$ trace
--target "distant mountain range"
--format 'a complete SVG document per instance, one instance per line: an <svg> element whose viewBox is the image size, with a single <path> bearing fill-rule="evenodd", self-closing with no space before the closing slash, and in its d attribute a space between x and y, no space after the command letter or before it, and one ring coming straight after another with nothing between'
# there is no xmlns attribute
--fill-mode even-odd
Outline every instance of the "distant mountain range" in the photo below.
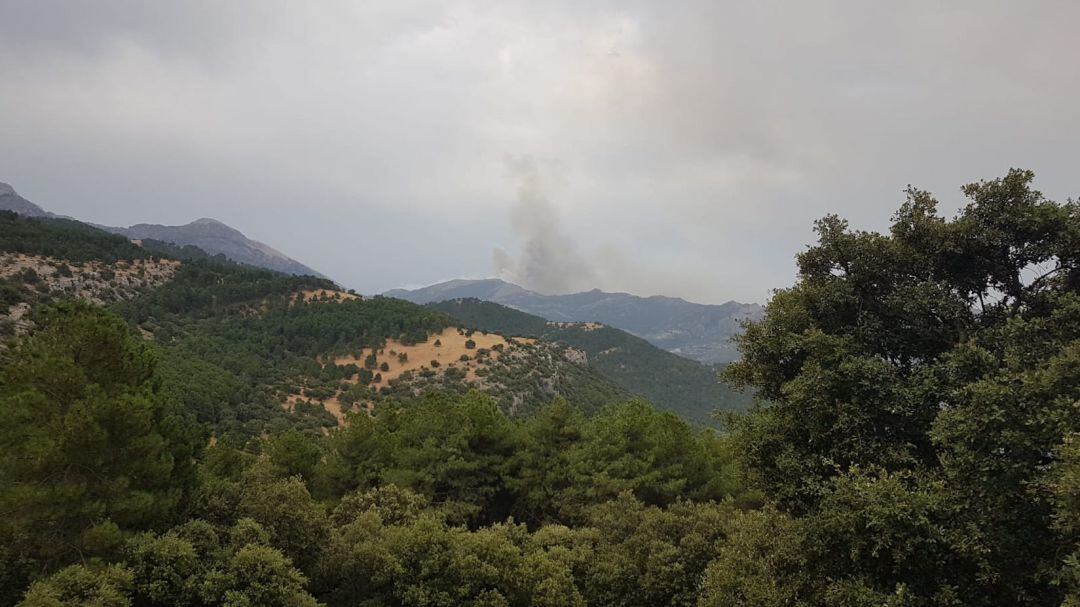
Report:
<svg viewBox="0 0 1080 607"><path fill-rule="evenodd" d="M236 262L269 269L292 275L310 275L324 277L320 273L265 244L248 238L239 231L219 221L209 218L202 218L185 225L177 226L170 226L151 224L138 224L125 228L120 227L96 226L102 229L135 240L149 239L172 243L180 246L191 245L213 255L222 254L229 259Z"/></svg>
<svg viewBox="0 0 1080 607"><path fill-rule="evenodd" d="M0 210L5 210L12 211L21 215L31 217L52 217L54 215L45 211L37 205L22 197L8 184L0 182Z"/></svg>
<svg viewBox="0 0 1080 607"><path fill-rule="evenodd" d="M261 242L250 239L236 229L214 219L202 218L185 225L173 226L150 224L139 224L128 227L116 227L91 224L100 229L136 240L156 240L182 246L194 246L211 255L222 254L228 259L238 263L269 269L292 275L309 275L324 277L322 274ZM8 184L0 182L0 210L8 210L28 217L58 217L22 197Z"/></svg>
<svg viewBox="0 0 1080 607"><path fill-rule="evenodd" d="M565 295L543 295L499 279L464 280L458 279L413 290L398 289L387 291L384 295L423 304L460 299L475 299L494 302L556 322L596 322L618 328L642 338L667 351L709 364L725 364L738 358L738 353L730 338L739 332L741 320L757 320L763 313L763 306L732 301L718 305L693 303L682 299L662 296L642 297L624 293L610 293L597 290Z"/></svg>
<svg viewBox="0 0 1080 607"><path fill-rule="evenodd" d="M682 299L662 296L642 297L624 293L612 293L596 290L565 295L544 295L499 279L454 280L414 290L394 289L383 294L421 304L469 298L493 302L556 322L597 322L626 331L670 352L708 364L725 364L737 359L738 353L730 338L739 332L741 321L759 319L763 312L761 305L731 301L718 305L692 303ZM202 218L185 225L175 226L139 224L128 227L96 226L101 229L134 240L160 241L180 246L193 246L211 255L223 255L231 261L294 275L324 276L320 273L261 242L250 239L234 228L210 218ZM29 217L58 217L21 196L8 184L0 182L0 210L8 210Z"/></svg>

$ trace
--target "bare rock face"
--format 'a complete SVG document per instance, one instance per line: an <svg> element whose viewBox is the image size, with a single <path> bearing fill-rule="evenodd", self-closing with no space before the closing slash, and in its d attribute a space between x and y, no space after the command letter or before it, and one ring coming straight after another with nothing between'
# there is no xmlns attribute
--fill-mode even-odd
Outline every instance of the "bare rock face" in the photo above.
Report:
<svg viewBox="0 0 1080 607"><path fill-rule="evenodd" d="M320 273L265 244L248 238L241 232L219 221L209 218L202 218L185 225L171 226L152 224L137 224L126 228L99 226L107 231L121 235L134 240L157 240L181 246L192 245L212 255L222 254L227 258L236 262L269 269L289 274L322 276Z"/></svg>
<svg viewBox="0 0 1080 607"><path fill-rule="evenodd" d="M14 280L38 293L59 297L79 299L101 305L106 305L133 298L142 293L160 286L171 280L180 266L180 262L166 259L147 259L123 260L112 263L94 261L79 263L45 257L0 251L0 279ZM10 323L14 335L21 335L31 327L29 313L31 305L21 301L4 309L0 305L0 324Z"/></svg>
<svg viewBox="0 0 1080 607"><path fill-rule="evenodd" d="M580 366L588 366L588 357L586 351L576 348L568 347L564 352L564 356L571 362Z"/></svg>
<svg viewBox="0 0 1080 607"><path fill-rule="evenodd" d="M51 215L35 204L17 194L13 187L6 183L0 182L0 210L12 211L20 215L31 217L46 217Z"/></svg>

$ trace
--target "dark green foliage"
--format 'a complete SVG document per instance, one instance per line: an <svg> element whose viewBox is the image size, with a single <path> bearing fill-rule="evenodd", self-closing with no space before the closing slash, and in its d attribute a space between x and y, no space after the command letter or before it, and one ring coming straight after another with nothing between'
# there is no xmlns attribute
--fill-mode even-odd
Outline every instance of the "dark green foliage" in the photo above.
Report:
<svg viewBox="0 0 1080 607"><path fill-rule="evenodd" d="M21 607L59 607L71 605L102 607L130 607L132 603L130 597L133 584L133 576L131 572L119 566L113 565L105 567L88 567L84 565L73 565L44 580L36 582L29 588L24 600L20 603Z"/></svg>
<svg viewBox="0 0 1080 607"><path fill-rule="evenodd" d="M1070 607L1080 606L1080 435L1074 434L1068 437L1057 453L1057 462L1051 472L1049 486L1055 508L1054 527L1062 536L1065 555L1062 568L1056 577L1056 581L1066 593L1065 606Z"/></svg>
<svg viewBox="0 0 1080 607"><path fill-rule="evenodd" d="M361 347L379 346L387 339L419 340L447 325L451 319L417 305L389 298L292 304L291 295L299 289L333 286L323 279L288 276L261 269L209 260L185 263L170 283L115 307L125 317L151 331L170 362L161 373L162 389L188 405L201 421L213 425L218 435L233 433L247 437L268 428L283 429L295 424L311 429L336 425L336 421L318 405L298 405L292 414L281 408L282 393L302 391L307 398L322 399L334 395L343 380L357 374L361 383L373 379L369 370L379 367L374 352L365 363L366 369L321 364L316 357Z"/></svg>
<svg viewBox="0 0 1080 607"><path fill-rule="evenodd" d="M1062 515L1042 487L1051 482L1064 441L1080 427L1080 205L1052 203L1030 188L1031 173L1013 170L1005 178L964 187L970 202L953 221L939 217L928 193L912 190L887 235L848 230L846 222L831 216L818 223L820 243L799 256L798 284L775 295L762 322L750 326L741 341L743 360L729 367L729 378L755 386L771 403L738 423L738 442L757 485L784 510L795 516L806 545L775 547L787 555L798 550L813 571L808 584L802 572L785 581L779 572L756 567L752 574L781 585L773 597L799 596L810 604L1060 605L1063 599L1062 555L1075 551L1076 539L1061 532Z"/></svg>
<svg viewBox="0 0 1080 607"><path fill-rule="evenodd" d="M152 253L139 247L123 237L111 234L77 221L64 219L23 217L9 211L0 211L0 251L58 258L77 263L92 261L114 262L118 260L129 260L153 257Z"/></svg>
<svg viewBox="0 0 1080 607"><path fill-rule="evenodd" d="M202 437L192 431L174 405L155 392L153 378L155 361L149 348L129 334L127 326L117 318L85 305L63 304L39 314L38 325L43 328L15 349L11 362L0 371L0 479L0 544L10 551L7 556L42 569L73 562L102 547L102 532L117 525L127 529L146 529L172 520L194 481L192 458Z"/></svg>
<svg viewBox="0 0 1080 607"><path fill-rule="evenodd" d="M638 337L612 327L549 323L542 318L494 303L471 299L457 299L427 305L452 316L467 326L508 336L533 337L563 344L584 351L590 368L627 391L673 411L691 421L706 425L716 425L715 413L746 410L751 401L751 395L731 389L720 382L715 368L667 352Z"/></svg>
<svg viewBox="0 0 1080 607"><path fill-rule="evenodd" d="M81 600L120 605L315 605L313 596L330 605L632 605L692 605L715 546L725 538L734 509L726 504L685 502L664 492L671 487L670 463L659 476L631 465L619 474L631 488L609 500L603 477L615 472L592 470L598 443L612 437L600 429L628 416L645 421L636 444L622 444L612 461L656 457L656 449L632 455L638 444L690 443L689 453L704 451L705 438L669 414L657 412L651 422L642 403L606 411L591 422L565 402L556 402L534 420L512 421L499 412L491 400L476 393L464 398L432 398L423 406L385 410L375 417L357 416L352 424L321 441L291 431L255 445L271 455L265 459L219 442L202 459L199 488L188 505L191 520L162 533L129 533L118 528L113 550L91 565L65 569L36 581L27 596L28 605ZM306 469L312 445L326 454L310 482L325 488L343 480L323 503L312 498L300 476L287 476L295 469ZM559 525L556 514L527 526L505 518L510 509L559 513L561 500L574 505L575 528ZM562 453L573 478L569 485L558 480L559 462L545 462L546 454ZM590 484L599 486L584 499L568 490ZM663 503L663 508L634 498L634 490ZM687 493L702 491L699 481L686 480Z"/></svg>
<svg viewBox="0 0 1080 607"><path fill-rule="evenodd" d="M333 283L325 279L290 276L267 270L209 259L188 261L182 264L173 279L164 285L131 301L121 304L117 307L125 317L137 323L153 320L160 322L175 316L202 318L240 312L243 308L238 304L261 305L263 299L290 294L303 289L334 288Z"/></svg>
<svg viewBox="0 0 1080 607"><path fill-rule="evenodd" d="M193 245L177 245L173 243L152 239L141 239L141 245L143 249L159 253L164 257L184 261L194 261L211 260L218 264L227 265L242 265L227 259L224 254L211 255Z"/></svg>
<svg viewBox="0 0 1080 607"><path fill-rule="evenodd" d="M375 418L354 417L351 424L331 435L326 461L316 473L315 485L330 495L387 482L407 488L426 497L454 521L475 523L501 520L510 514L533 525L556 522L569 523L582 520L588 508L627 493L650 505L667 506L681 497L705 500L726 498L739 493L732 456L724 452L713 432L695 430L670 413L659 412L640 401L606 408L591 419L560 398L531 417L514 424L501 413L492 400L475 391L463 397L433 396L408 407L392 406L376 411Z"/></svg>
<svg viewBox="0 0 1080 607"><path fill-rule="evenodd" d="M222 529L220 534L212 526L197 520L175 528L162 535L144 534L132 538L127 544L122 564L92 567L81 565L69 567L31 586L22 605L40 607L64 605L82 605L108 607L126 607L134 605L159 605L194 607L207 605L287 607L315 607L318 603L305 591L306 579L281 552L268 545L268 536L254 520L242 519L231 529Z"/></svg>

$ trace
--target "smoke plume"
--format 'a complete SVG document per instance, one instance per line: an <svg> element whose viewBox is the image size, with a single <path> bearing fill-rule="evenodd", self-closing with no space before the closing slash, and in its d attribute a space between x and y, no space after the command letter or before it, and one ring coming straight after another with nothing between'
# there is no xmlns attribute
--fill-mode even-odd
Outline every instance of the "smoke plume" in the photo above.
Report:
<svg viewBox="0 0 1080 607"><path fill-rule="evenodd" d="M521 243L521 248L517 258L502 248L496 248L493 255L495 271L500 277L544 294L560 294L590 289L597 286L596 274L591 264L580 252L576 242L564 230L557 210L548 198L541 169L536 160L530 156L506 159L507 170L518 183L517 201L511 213L511 224Z"/></svg>

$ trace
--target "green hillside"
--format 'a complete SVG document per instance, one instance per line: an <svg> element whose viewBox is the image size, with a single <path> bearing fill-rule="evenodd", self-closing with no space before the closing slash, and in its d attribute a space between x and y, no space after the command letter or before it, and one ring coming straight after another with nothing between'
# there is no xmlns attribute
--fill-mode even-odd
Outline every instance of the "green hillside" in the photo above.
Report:
<svg viewBox="0 0 1080 607"><path fill-rule="evenodd" d="M74 298L92 300L111 309L150 340L157 356L172 363L161 367L161 387L184 403L187 410L219 436L245 437L292 427L313 429L335 427L344 413L384 402L415 402L433 391L464 394L477 384L451 362L437 370L428 368L376 386L370 385L379 364L397 364L386 355L370 370L356 364L336 364L335 359L368 349L381 349L390 339L406 344L421 343L455 322L447 315L406 301L383 297L363 298L341 292L330 280L309 276L293 276L231 262L219 256L207 256L197 249L150 241L142 246L75 221L23 218L7 212L1 216L0 256L32 256L4 258L37 268L0 278L0 294L9 306L24 303L32 307L21 321L25 326L41 306ZM540 343L519 345L513 352L478 352L477 372L483 387L507 413L526 415L558 396L571 398L587 412L626 399L631 395L592 370L566 359L562 347ZM17 331L13 320L0 317L0 329L10 336ZM309 300L300 295L306 292L324 293ZM147 280L147 271L160 273L155 280Z"/></svg>
<svg viewBox="0 0 1080 607"><path fill-rule="evenodd" d="M732 389L720 382L716 369L672 354L624 331L610 327L579 323L549 323L545 319L498 304L474 299L458 299L429 304L430 308L446 313L472 328L512 335L531 336L568 345L586 353L590 367L626 390L697 423L713 424L717 422L713 415L715 411L743 411L752 403L752 397L747 393Z"/></svg>

